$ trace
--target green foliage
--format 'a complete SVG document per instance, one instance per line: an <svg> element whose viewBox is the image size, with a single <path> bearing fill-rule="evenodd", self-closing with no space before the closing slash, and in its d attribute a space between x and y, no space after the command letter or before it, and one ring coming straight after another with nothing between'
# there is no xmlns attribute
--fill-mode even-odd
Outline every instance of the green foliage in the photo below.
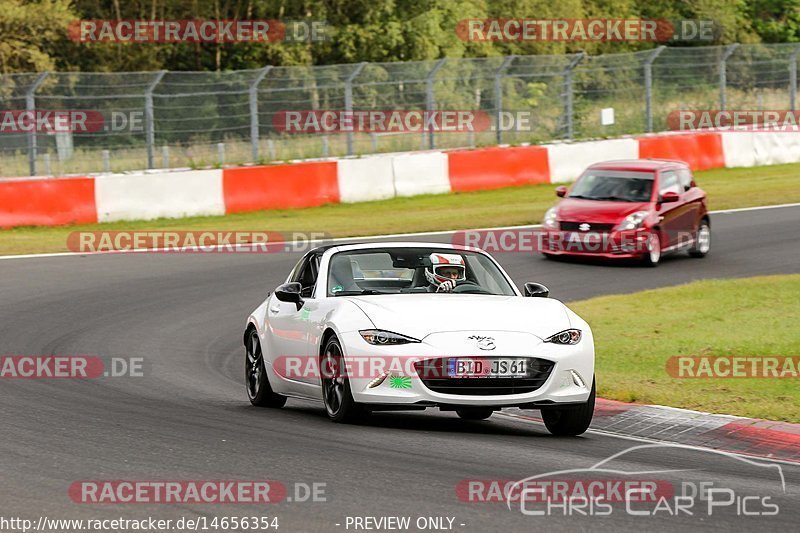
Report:
<svg viewBox="0 0 800 533"><path fill-rule="evenodd" d="M548 86L546 83L536 82L526 83L527 92L527 96L524 100L527 107L534 108L539 105L541 98L545 93Z"/></svg>
<svg viewBox="0 0 800 533"><path fill-rule="evenodd" d="M68 0L44 0L37 2L29 2L18 0L0 0L0 73L45 71L53 69L57 63L56 58L66 37L69 22L77 17Z"/></svg>
<svg viewBox="0 0 800 533"><path fill-rule="evenodd" d="M666 370L669 359L676 356L711 356L754 357L795 355L800 347L800 328L794 320L784 324L781 335L775 335L771 328L776 316L796 316L800 310L796 295L800 289L800 275L758 277L738 280L705 280L679 286L645 291L628 295L603 296L569 305L593 327L597 360L598 395L611 399L656 404L774 420L800 421L800 390L797 386L797 378L713 378L681 379L673 377Z"/></svg>
<svg viewBox="0 0 800 533"><path fill-rule="evenodd" d="M753 28L763 41L772 43L781 42L800 42L800 0L752 0L748 5L748 13L752 20Z"/></svg>
<svg viewBox="0 0 800 533"><path fill-rule="evenodd" d="M188 70L225 70L257 68L267 65L322 65L362 62L388 62L468 57L572 53L583 50L591 54L623 52L652 48L652 42L476 42L463 40L454 31L459 21L476 18L587 18L591 17L626 18L713 19L721 26L717 44L736 42L795 42L800 40L800 0L664 0L644 3L633 0L403 0L206 0L105 0L0 0L0 72L40 71L47 69L93 71ZM312 43L76 43L67 39L67 24L76 19L263 19L327 21L330 40Z"/></svg>

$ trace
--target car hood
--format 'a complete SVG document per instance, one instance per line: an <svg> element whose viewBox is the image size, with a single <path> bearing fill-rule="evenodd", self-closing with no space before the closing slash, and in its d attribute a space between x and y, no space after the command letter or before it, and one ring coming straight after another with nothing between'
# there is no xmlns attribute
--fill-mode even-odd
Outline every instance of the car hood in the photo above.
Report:
<svg viewBox="0 0 800 533"><path fill-rule="evenodd" d="M349 297L366 314L376 327L422 340L432 333L463 331L475 332L486 331L508 331L530 333L542 339L570 327L568 316L565 307L560 301L546 298L460 294L430 294L377 295Z"/></svg>
<svg viewBox="0 0 800 533"><path fill-rule="evenodd" d="M602 201L564 198L557 206L558 211L557 216L558 220L562 220L574 222L617 223L621 222L628 215L635 212L650 209L650 202L636 202Z"/></svg>

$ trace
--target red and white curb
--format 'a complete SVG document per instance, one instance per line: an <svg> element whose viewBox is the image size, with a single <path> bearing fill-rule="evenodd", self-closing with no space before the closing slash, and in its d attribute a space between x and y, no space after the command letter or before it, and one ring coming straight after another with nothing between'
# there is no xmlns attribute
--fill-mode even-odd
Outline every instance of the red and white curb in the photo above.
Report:
<svg viewBox="0 0 800 533"><path fill-rule="evenodd" d="M291 163L198 170L175 170L157 169L120 174L0 179L0 228L22 226L40 226L222 215L266 210L302 208L332 204L381 200L389 198L453 192L464 192L534 184L571 182L590 164L611 159L660 158L684 160L693 170L744 167L800 162L800 136L791 132L726 132L705 131L688 133L667 132L633 137L531 146L505 146L471 149L382 154L365 157L300 161Z"/></svg>
<svg viewBox="0 0 800 533"><path fill-rule="evenodd" d="M702 412L663 406L634 404L598 398L591 429L610 434L645 439L651 441L681 444L757 457L800 463L800 424L773 421ZM513 409L502 412L510 417L541 422L538 411L531 412Z"/></svg>

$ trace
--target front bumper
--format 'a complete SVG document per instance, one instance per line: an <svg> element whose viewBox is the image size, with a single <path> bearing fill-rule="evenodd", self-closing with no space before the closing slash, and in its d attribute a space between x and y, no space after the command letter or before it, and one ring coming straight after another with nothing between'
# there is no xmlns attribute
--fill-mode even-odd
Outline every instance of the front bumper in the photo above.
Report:
<svg viewBox="0 0 800 533"><path fill-rule="evenodd" d="M577 256L611 258L640 258L647 253L647 240L650 230L644 227L634 230L599 232L564 231L559 229L544 229L540 251L545 254L561 256Z"/></svg>
<svg viewBox="0 0 800 533"><path fill-rule="evenodd" d="M527 342L515 343L517 348L490 357L524 357L538 360L537 372L528 378L466 378L462 380L428 379L418 371L420 365L437 365L436 361L442 358L488 356L460 350L446 351L441 349L441 341L435 345L426 342L389 347L369 346L357 332L344 335L345 359L374 358L382 363L372 367L369 374L359 373L350 376L349 381L354 400L360 403L388 406L405 406L409 408L431 406L450 408L462 406L503 407L583 403L589 398L594 374L594 349L591 331L585 331L582 341L576 346L562 346L543 342L533 335L513 334ZM480 332L494 337L509 336L509 332ZM369 386L383 375L387 376L378 386ZM385 361L394 361L388 368Z"/></svg>

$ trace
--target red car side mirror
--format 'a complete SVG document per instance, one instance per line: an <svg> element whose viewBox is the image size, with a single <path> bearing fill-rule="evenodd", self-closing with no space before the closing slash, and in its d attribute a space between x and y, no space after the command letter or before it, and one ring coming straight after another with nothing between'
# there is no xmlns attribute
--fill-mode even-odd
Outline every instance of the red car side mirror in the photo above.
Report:
<svg viewBox="0 0 800 533"><path fill-rule="evenodd" d="M555 189L555 193L557 197L565 197L568 190L566 186L560 186Z"/></svg>
<svg viewBox="0 0 800 533"><path fill-rule="evenodd" d="M663 194L660 199L660 203L670 203L679 202L680 198L679 194L673 191L668 191Z"/></svg>

